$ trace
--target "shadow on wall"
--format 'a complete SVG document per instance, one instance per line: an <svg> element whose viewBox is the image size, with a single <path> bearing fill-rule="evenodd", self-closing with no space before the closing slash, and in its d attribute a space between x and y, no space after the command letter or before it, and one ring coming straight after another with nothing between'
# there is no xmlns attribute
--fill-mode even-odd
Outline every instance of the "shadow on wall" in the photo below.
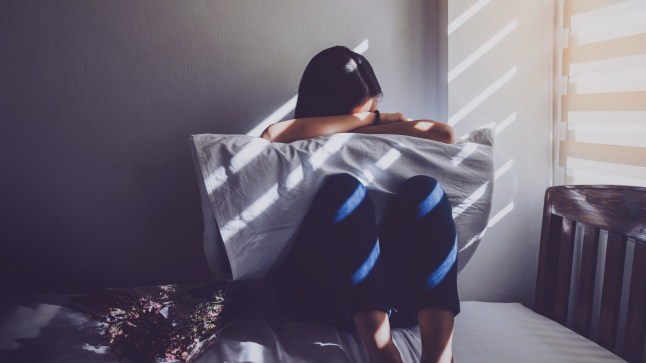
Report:
<svg viewBox="0 0 646 363"><path fill-rule="evenodd" d="M145 1L141 2L79 3L37 0L29 2L0 2L0 67L3 81L0 85L0 109L4 110L0 138L0 198L1 242L0 281L3 291L35 290L78 291L91 287L128 286L207 280L211 278L202 247L203 229L196 178L185 136L201 133L246 133L263 120L269 124L289 115L295 102L294 93L305 60L321 49L336 44L355 45L369 35L384 84L392 91L387 100L419 114L430 108L420 102L429 86L418 74L427 56L424 52L426 1L418 0L404 2L374 1L338 2L333 7L323 3L282 1L282 6L245 2L214 1L197 3ZM403 88L412 89L417 98L398 96ZM355 21L357 8L369 15L362 22Z"/></svg>

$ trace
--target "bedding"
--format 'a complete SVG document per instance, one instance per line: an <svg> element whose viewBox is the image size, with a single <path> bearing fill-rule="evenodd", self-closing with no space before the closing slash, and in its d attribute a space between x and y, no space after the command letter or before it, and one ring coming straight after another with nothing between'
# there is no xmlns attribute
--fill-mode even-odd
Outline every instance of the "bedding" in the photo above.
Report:
<svg viewBox="0 0 646 363"><path fill-rule="evenodd" d="M557 323L531 311L519 303L495 303L468 301L461 303L461 313L456 316L453 341L454 361L460 363L535 363L563 363L567 362L606 363L624 361L604 348ZM368 362L368 356L358 334L338 331L332 327L297 321L278 315L258 311L251 312L226 329L218 342L200 358L197 362L233 362L237 361L270 363L279 362ZM421 344L418 326L411 328L394 328L392 332L394 343L398 347L404 363L420 362L421 354Z"/></svg>
<svg viewBox="0 0 646 363"><path fill-rule="evenodd" d="M243 135L227 135L211 134L191 135L190 143L200 186L204 219L204 249L209 266L217 278L226 275L229 265L232 279L258 278L264 276L285 253L325 176L340 173L349 173L363 182L375 204L377 220L381 219L386 200L406 179L415 175L426 175L434 177L440 182L451 202L457 230L459 247L458 268L463 268L486 230L490 211L493 186L493 136L490 129L480 129L472 132L464 139L455 144L447 144L414 137L398 135L370 135L343 133L286 143L272 143L261 138Z"/></svg>
<svg viewBox="0 0 646 363"><path fill-rule="evenodd" d="M517 303L493 303L464 301L460 315L456 316L453 349L456 363L524 362L546 362L557 363L574 362L599 363L624 362L619 358L593 342ZM339 332L333 327L296 321L276 313L274 309L264 307L248 311L226 328L218 341L199 358L196 362L327 362L367 362L367 354L357 333ZM96 323L83 314L52 301L50 294L44 303L29 302L9 303L0 298L0 362L120 362L117 358L87 337L88 332L96 328ZM419 329L415 327L406 329L393 328L393 339L401 354L404 362L418 362L420 357Z"/></svg>

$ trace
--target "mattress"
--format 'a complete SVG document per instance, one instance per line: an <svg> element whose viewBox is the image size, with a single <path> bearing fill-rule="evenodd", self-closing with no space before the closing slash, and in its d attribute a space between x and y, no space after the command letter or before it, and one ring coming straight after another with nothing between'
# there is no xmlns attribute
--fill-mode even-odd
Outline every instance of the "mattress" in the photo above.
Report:
<svg viewBox="0 0 646 363"><path fill-rule="evenodd" d="M456 317L454 339L454 362L587 362L624 362L620 358L589 340L517 303L495 303L467 301L461 304L461 313ZM367 353L356 333L339 332L332 327L292 320L269 309L256 308L247 312L225 329L221 337L197 362L367 362ZM84 334L96 324L79 312L55 303L0 303L0 362L119 362L116 358L100 347L88 343ZM421 355L419 331L417 327L408 329L393 329L393 339L400 351L404 362L418 362Z"/></svg>
<svg viewBox="0 0 646 363"><path fill-rule="evenodd" d="M461 313L456 317L453 348L455 362L475 362L479 363L500 362L550 362L554 363L577 362L625 362L607 350L561 325L534 312L518 303L496 303L467 301L461 303ZM295 321L280 315L271 315L260 312L251 312L226 329L221 338L198 362L368 362L367 354L357 333L339 332L331 327ZM400 352L405 363L419 362L421 355L419 329L415 327L407 329L393 328L393 339Z"/></svg>

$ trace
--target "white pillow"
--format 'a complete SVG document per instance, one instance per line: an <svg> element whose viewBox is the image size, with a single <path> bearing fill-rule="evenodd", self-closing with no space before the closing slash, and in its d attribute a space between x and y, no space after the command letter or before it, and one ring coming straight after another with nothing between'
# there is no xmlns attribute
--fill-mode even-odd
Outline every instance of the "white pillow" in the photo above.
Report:
<svg viewBox="0 0 646 363"><path fill-rule="evenodd" d="M227 135L211 134L191 135L190 139L201 192L204 221L204 248L209 266L217 278L245 279L261 277L271 269L285 251L326 176L339 173L349 173L363 182L376 206L377 220L381 219L386 200L408 178L417 175L430 175L440 182L452 204L458 237L459 254L458 261L460 271L472 255L486 228L490 212L493 186L493 137L490 129L478 129L469 134L466 139L454 144L446 144L419 138L399 135L368 135L352 133L343 133L286 143L272 143L261 138L243 135Z"/></svg>

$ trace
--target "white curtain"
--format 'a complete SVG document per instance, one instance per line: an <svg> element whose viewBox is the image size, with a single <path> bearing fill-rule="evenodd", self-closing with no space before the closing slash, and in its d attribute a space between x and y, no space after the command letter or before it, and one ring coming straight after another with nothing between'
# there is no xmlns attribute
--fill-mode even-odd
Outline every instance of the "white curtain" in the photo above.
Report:
<svg viewBox="0 0 646 363"><path fill-rule="evenodd" d="M646 0L559 0L557 44L556 120L556 154L555 183L574 184L612 184L646 186Z"/></svg>

